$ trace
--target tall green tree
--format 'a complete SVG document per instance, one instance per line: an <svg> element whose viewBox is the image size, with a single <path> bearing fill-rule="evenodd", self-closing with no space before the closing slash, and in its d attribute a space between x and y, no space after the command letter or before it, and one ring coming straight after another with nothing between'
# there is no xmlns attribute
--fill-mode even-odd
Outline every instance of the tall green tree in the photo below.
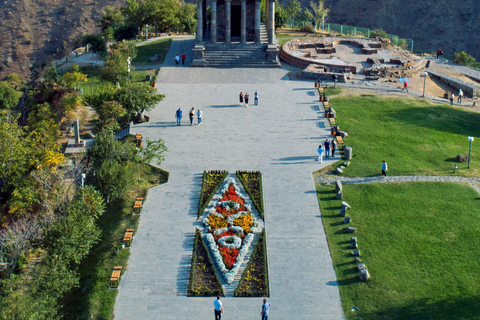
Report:
<svg viewBox="0 0 480 320"><path fill-rule="evenodd" d="M302 10L301 3L297 0L290 0L285 9L285 10L287 14L290 18L292 22L292 26L294 24L295 18L299 16L302 12Z"/></svg>
<svg viewBox="0 0 480 320"><path fill-rule="evenodd" d="M310 2L310 6L312 10L312 12L313 18L316 23L316 25L321 27L322 23L322 21L326 21L329 16L330 12L330 8L326 8L325 6L325 2L322 0L316 1L318 2L312 1Z"/></svg>
<svg viewBox="0 0 480 320"><path fill-rule="evenodd" d="M106 6L103 12L101 12L101 17L98 23L102 30L103 31L110 27L115 27L122 24L124 21L124 16L121 11L110 6Z"/></svg>
<svg viewBox="0 0 480 320"><path fill-rule="evenodd" d="M20 97L20 92L17 91L13 88L6 83L8 82L0 82L0 109L8 109L12 110L17 104Z"/></svg>
<svg viewBox="0 0 480 320"><path fill-rule="evenodd" d="M130 83L117 90L115 97L127 111L128 114L137 114L139 121L142 120L143 114L144 111L148 111L152 109L161 101L165 98L165 95L159 94L156 89L144 83Z"/></svg>

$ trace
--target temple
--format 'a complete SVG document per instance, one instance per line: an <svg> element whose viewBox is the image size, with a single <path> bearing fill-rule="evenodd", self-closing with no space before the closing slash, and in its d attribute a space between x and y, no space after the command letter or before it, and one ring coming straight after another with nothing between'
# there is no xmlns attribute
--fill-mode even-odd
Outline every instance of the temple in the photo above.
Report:
<svg viewBox="0 0 480 320"><path fill-rule="evenodd" d="M196 41L194 49L195 56L191 65L198 67L279 67L278 50L275 35L275 0L266 0L265 23L261 22L260 0L197 0L197 23ZM208 3L211 12L209 21L207 19L207 7Z"/></svg>

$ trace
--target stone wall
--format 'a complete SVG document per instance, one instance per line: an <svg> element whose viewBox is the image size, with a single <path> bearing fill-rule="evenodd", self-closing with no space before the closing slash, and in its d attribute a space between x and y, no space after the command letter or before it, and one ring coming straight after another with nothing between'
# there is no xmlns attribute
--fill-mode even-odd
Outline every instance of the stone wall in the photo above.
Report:
<svg viewBox="0 0 480 320"><path fill-rule="evenodd" d="M432 69L425 70L429 73L429 75L438 79L457 90L461 88L464 93L464 97L475 98L480 97L480 86L470 83L466 83L461 80L442 73L436 71ZM454 94L458 94L455 91Z"/></svg>

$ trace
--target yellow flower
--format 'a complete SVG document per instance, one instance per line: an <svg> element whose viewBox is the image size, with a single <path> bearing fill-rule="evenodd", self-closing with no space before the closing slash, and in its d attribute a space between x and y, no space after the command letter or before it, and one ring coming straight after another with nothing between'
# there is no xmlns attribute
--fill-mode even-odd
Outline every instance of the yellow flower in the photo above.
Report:
<svg viewBox="0 0 480 320"><path fill-rule="evenodd" d="M209 221L208 223L212 230L215 230L220 228L224 228L228 226L228 223L226 219L218 217L218 216L212 214L208 217Z"/></svg>
<svg viewBox="0 0 480 320"><path fill-rule="evenodd" d="M254 223L253 222L253 216L250 214L246 214L234 220L233 223L234 225L242 227L245 233L250 233L250 230Z"/></svg>

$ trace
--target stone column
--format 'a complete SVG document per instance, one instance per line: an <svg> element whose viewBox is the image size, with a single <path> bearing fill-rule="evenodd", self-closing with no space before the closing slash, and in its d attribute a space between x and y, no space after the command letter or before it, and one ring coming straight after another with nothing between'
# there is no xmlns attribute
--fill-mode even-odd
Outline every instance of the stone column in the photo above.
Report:
<svg viewBox="0 0 480 320"><path fill-rule="evenodd" d="M197 31L196 38L197 42L203 42L203 0L197 0Z"/></svg>
<svg viewBox="0 0 480 320"><path fill-rule="evenodd" d="M260 15L261 17L260 8L260 4L261 0L255 0L255 42L256 44L260 44L261 41L260 36Z"/></svg>
<svg viewBox="0 0 480 320"><path fill-rule="evenodd" d="M225 42L227 45L231 44L231 0L225 0Z"/></svg>
<svg viewBox="0 0 480 320"><path fill-rule="evenodd" d="M246 0L241 0L241 44L246 44Z"/></svg>
<svg viewBox="0 0 480 320"><path fill-rule="evenodd" d="M217 44L217 0L212 0L211 7L211 43L213 44Z"/></svg>
<svg viewBox="0 0 480 320"><path fill-rule="evenodd" d="M275 42L275 0L268 0L269 2L269 19L268 34L268 38L269 44L274 44Z"/></svg>

